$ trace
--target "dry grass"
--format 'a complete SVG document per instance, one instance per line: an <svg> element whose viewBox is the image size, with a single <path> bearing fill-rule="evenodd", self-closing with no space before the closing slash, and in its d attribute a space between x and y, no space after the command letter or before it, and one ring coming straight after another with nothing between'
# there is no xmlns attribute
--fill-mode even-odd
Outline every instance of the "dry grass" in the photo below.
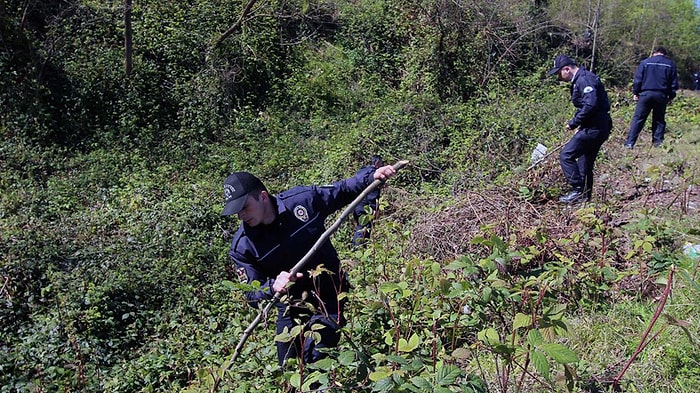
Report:
<svg viewBox="0 0 700 393"><path fill-rule="evenodd" d="M618 122L610 139L605 143L597 161L593 202L571 207L560 204L557 199L566 186L555 154L539 165L527 171L514 175L511 187L497 187L480 191L466 191L456 194L450 200L421 198L409 193L392 196L402 204L401 209L411 221L412 232L409 244L410 252L443 261L450 261L465 255L485 257L490 250L482 244L472 242L475 238L496 236L506 242L509 250L539 250L537 258L541 263L556 258L554 252L579 262L604 260L620 269L625 269L625 264L641 264L644 271L645 260L627 260L625 256L631 251L631 238L641 235L627 230L626 225L637 221L645 215L661 220L680 220L697 217L700 204L700 194L697 187L697 145L670 137L662 148L644 148L642 141L651 137L643 135L637 149L629 150L622 148L625 132L622 122ZM594 237L608 236L607 246L584 239L569 247L562 247L559 240L581 233L587 233ZM535 192L528 199L520 191L521 186Z"/></svg>

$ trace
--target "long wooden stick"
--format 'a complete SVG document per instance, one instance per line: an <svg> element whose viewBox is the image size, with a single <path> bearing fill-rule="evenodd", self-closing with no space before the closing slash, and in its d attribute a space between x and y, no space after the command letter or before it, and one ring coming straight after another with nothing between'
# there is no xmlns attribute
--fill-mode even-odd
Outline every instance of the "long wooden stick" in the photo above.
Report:
<svg viewBox="0 0 700 393"><path fill-rule="evenodd" d="M318 250L340 226L344 219L350 215L354 209L368 194L381 185L385 181L376 179L346 207L337 220L324 232L304 256L290 271L290 276L293 276L302 269L307 262L313 257ZM215 377L214 383L211 390L212 393L216 391L225 374L236 360L240 354L246 341L263 318L267 316L271 308L280 300L282 293L277 291L271 300L269 300L264 308L251 323L242 335L233 355L222 368L220 375ZM401 160L392 166L397 171L409 163L405 160Z"/></svg>

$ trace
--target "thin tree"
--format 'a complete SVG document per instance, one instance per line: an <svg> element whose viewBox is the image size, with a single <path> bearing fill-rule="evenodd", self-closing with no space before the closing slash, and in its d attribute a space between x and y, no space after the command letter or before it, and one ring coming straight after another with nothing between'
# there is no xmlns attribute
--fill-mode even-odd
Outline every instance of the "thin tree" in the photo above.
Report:
<svg viewBox="0 0 700 393"><path fill-rule="evenodd" d="M128 79L131 75L132 69L132 54L133 50L132 37L132 0L125 0L124 25L125 23L125 74Z"/></svg>

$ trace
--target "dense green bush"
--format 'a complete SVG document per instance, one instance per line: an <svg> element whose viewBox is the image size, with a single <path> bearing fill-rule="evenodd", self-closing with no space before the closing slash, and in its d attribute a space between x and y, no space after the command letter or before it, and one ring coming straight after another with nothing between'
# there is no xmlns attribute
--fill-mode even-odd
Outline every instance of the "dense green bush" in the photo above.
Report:
<svg viewBox="0 0 700 393"><path fill-rule="evenodd" d="M603 332L609 316L598 313L630 303L625 335L610 342L631 352L651 307L646 303L670 267L677 266L686 285L685 302L671 303L668 315L680 319L698 314L690 299L697 293L692 260L678 258L679 239L698 239L690 202L676 212L676 201L688 201L697 182L694 143L698 121L698 97L684 92L669 110L669 147L659 161L637 165L638 157L616 157L614 134L600 161L608 175L650 190L644 198L678 191L678 197L657 208L641 207L631 214L611 196L601 206L560 213L556 220L573 223L569 232L555 235L543 220L523 229L486 222L458 257L440 258L415 246L422 216L437 215L442 226L456 210L455 199L465 193L504 187L512 203L535 207L535 196L557 189L542 172L522 173L537 142L553 148L562 142L561 126L572 113L566 86L544 75L554 52L565 51L588 63L590 52L578 49L585 3L559 8L560 3L483 1L469 3L388 1L319 3L299 2L257 2L238 30L222 41L220 35L237 21L247 2L190 2L134 1L134 69L125 75L123 1L2 1L0 5L0 241L0 391L207 391L256 311L245 306L226 254L237 220L221 220L221 182L230 171L248 170L262 177L274 193L297 184L323 184L352 174L373 154L381 154L388 163L407 158L411 162L387 187L380 220L369 248L357 251L349 249L350 225L343 226L334 239L344 259L353 260L353 291L343 341L327 360L316 365L276 367L273 329L262 325L245 346L241 360L222 380L221 391L275 391L317 383L341 391L507 391L518 387L563 392L556 380L577 384L628 354L604 353L582 326ZM618 123L626 124L633 110L625 90L635 61L657 37L655 31L630 29L623 13L610 3L603 13L596 70L607 79ZM697 61L688 49L696 37L697 13L688 12L687 3L658 1L632 15L640 24L656 13L668 16L662 30L684 71ZM697 380L698 368L691 348L698 333L670 323L661 342L674 344L660 360L649 355L666 380ZM587 309L594 323L577 323Z"/></svg>

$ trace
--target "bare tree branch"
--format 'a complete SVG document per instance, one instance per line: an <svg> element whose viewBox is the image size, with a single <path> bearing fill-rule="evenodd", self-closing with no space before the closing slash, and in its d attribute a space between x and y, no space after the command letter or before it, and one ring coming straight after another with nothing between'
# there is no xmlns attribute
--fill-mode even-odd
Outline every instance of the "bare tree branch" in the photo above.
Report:
<svg viewBox="0 0 700 393"><path fill-rule="evenodd" d="M216 48L227 38L235 32L240 28L244 20L249 14L252 8L257 1L258 0L249 0L239 18L236 22L215 41L212 48Z"/></svg>

